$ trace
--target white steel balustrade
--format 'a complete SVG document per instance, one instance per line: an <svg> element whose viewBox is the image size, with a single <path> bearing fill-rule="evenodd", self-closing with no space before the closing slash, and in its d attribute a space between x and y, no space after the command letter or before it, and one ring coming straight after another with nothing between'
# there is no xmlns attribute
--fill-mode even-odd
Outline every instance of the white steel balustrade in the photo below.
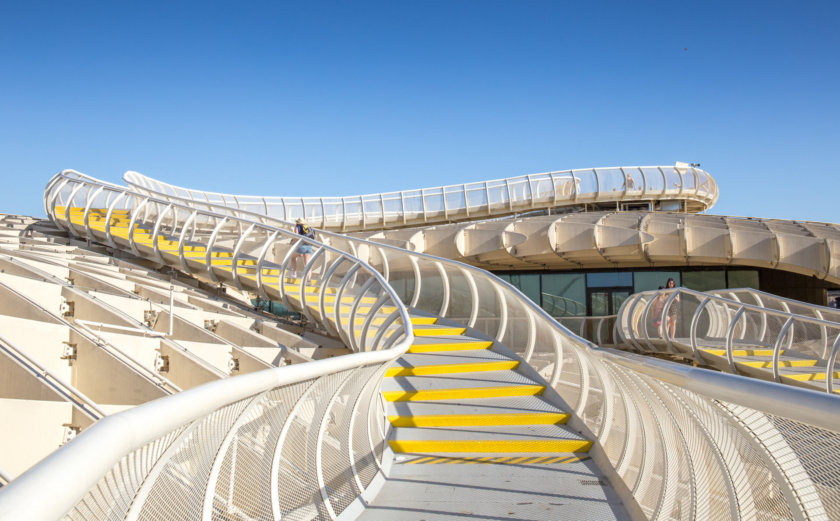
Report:
<svg viewBox="0 0 840 521"><path fill-rule="evenodd" d="M676 166L641 166L580 169L533 174L489 181L377 194L340 197L270 197L226 194L188 189L159 181L135 172L126 172L124 181L136 189L149 192L165 199L172 197L220 206L233 207L287 221L302 218L316 228L340 231L371 230L489 218L566 206L608 202L629 202L666 200L684 202L686 211L699 212L710 208L718 198L718 186L709 174L699 168Z"/></svg>
<svg viewBox="0 0 840 521"><path fill-rule="evenodd" d="M296 309L326 330L336 333L352 350L365 351L382 337L396 343L408 319L405 309L396 305L393 291L377 270L352 255L296 234L291 230L198 209L177 203L164 201L92 179L74 172L66 172L53 177L45 193L45 206L52 219L73 236L96 240L216 283L224 281ZM295 276L295 252L302 243L313 246L311 258L300 270L300 276Z"/></svg>
<svg viewBox="0 0 840 521"><path fill-rule="evenodd" d="M622 354L601 350L570 334L543 310L510 285L484 271L460 263L320 231L318 240L377 269L402 304L462 323L514 350L549 382L557 395L575 413L569 423L596 442L591 454L625 500L626 507L642 519L747 519L759 517L786 519L840 517L840 492L827 478L840 469L838 402L834 397L725 374L642 361ZM259 228L278 232L286 224L234 208L216 213L200 209L214 203L146 198L125 189L120 201L130 210L132 224L140 220L167 234L177 231L176 218L195 243L223 241L234 247L249 244L248 238ZM86 179L87 190L61 182L74 176L59 176L47 189L48 208L55 207L55 192L65 191L65 216L69 222L69 207L83 205L88 216L91 208L108 208L115 203L106 196L106 204L96 203L98 184ZM144 247L132 247L150 257L161 248ZM208 265L202 267L220 277L228 272ZM132 246L125 238L109 237L123 248ZM232 497L237 497L238 484L232 479L228 484ZM799 410L791 407L802 400L809 403ZM226 234L214 233L223 220ZM294 372L303 365L275 370ZM184 204L191 204L190 212L180 213ZM277 256L284 257L289 250L284 247ZM103 232L90 229L90 233L100 237ZM322 309L324 294L317 294ZM190 262L182 251L179 259ZM77 196L83 190L91 196Z"/></svg>
<svg viewBox="0 0 840 521"><path fill-rule="evenodd" d="M837 358L840 345L840 313L827 308L812 306L748 289L722 290L706 293L679 288L674 290L648 291L634 294L625 301L618 314L617 329L623 343L638 351L670 354L688 357L734 373L743 373L784 383L825 390L828 394L835 390L840 374Z"/></svg>

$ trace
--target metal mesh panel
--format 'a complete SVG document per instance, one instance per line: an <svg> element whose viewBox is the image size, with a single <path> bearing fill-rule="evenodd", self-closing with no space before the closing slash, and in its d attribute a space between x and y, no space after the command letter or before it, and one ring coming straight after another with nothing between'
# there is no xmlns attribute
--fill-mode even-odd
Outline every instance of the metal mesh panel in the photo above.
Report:
<svg viewBox="0 0 840 521"><path fill-rule="evenodd" d="M286 419L297 398L310 386L310 381L271 391L259 398L239 420L238 427L232 434L231 442L224 454L213 498L213 518L222 520L236 515L253 519L273 519L271 504L271 474L274 451Z"/></svg>
<svg viewBox="0 0 840 521"><path fill-rule="evenodd" d="M351 432L351 423L355 412L356 400L363 388L377 368L373 367L358 372L351 377L339 391L327 416L325 433L321 448L322 452L322 469L325 485L334 512L342 512L362 491L356 484L353 474L353 468L350 464L352 440L353 436L360 434Z"/></svg>
<svg viewBox="0 0 840 521"><path fill-rule="evenodd" d="M180 436L185 428L180 428L168 434L127 455L113 468L67 513L66 517L71 520L119 520L124 518L131 504L131 500L139 489L144 479L161 456L169 447L172 442Z"/></svg>
<svg viewBox="0 0 840 521"><path fill-rule="evenodd" d="M172 452L156 465L160 469L142 505L138 520L186 519L202 511L204 492L211 466L218 448L231 425L251 400L244 400L217 410L189 427L175 443Z"/></svg>
<svg viewBox="0 0 840 521"><path fill-rule="evenodd" d="M324 506L318 481L316 459L318 437L320 424L326 411L326 406L334 389L347 377L344 372L323 377L317 381L299 401L284 427L285 433L275 471L277 478L278 511L284 519L295 520L310 519L314 517L329 517Z"/></svg>
<svg viewBox="0 0 840 521"><path fill-rule="evenodd" d="M371 445L372 427L372 421L377 421L377 416L371 412L377 410L372 406L379 401L379 383L386 367L378 368L375 375L371 376L365 386L354 405L354 429L352 433L351 446L354 467L362 486L367 487L374 478L379 468L376 462L376 453Z"/></svg>

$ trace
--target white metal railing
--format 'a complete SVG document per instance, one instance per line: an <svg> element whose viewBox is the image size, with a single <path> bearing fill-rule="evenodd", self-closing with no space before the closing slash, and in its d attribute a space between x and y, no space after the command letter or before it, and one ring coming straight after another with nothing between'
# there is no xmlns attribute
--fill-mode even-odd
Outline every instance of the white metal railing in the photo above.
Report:
<svg viewBox="0 0 840 521"><path fill-rule="evenodd" d="M652 519L750 519L750 513L785 519L840 515L840 491L823 484L821 477L840 467L840 457L830 442L817 458L799 436L802 431L826 440L838 440L838 399L794 388L778 388L773 384L696 369L688 380L680 367L647 366L643 372L638 361L631 363L625 355L603 351L569 333L537 305L512 286L482 270L464 264L386 245L320 231L318 239L361 256L380 272L408 305L467 325L513 349L546 379L574 414L571 424L596 440L594 456L625 500L625 505L641 517ZM813 405L819 412L804 416L789 410L790 402L821 396ZM227 209L231 215L264 223L271 218L234 208ZM216 206L193 199L190 204Z"/></svg>
<svg viewBox="0 0 840 521"><path fill-rule="evenodd" d="M840 492L830 479L840 467L838 398L735 376L635 359L625 354L602 350L573 335L512 286L482 270L451 261L349 238L319 234L369 260L403 303L463 323L513 349L552 385L545 398L565 403L574 414L569 424L596 441L591 453L633 514L646 519L812 519L840 517ZM167 404L156 410L137 408L123 435L107 437L119 445L112 452L147 466L156 479L137 483L142 494L133 501L122 501L130 509L152 508L170 517L183 517L183 508L213 508L232 513L250 503L239 498L251 498L257 504L275 492L275 484L293 485L292 480L325 486L304 490L291 511L308 518L330 518L330 511L316 499L349 482L345 473L332 481L300 466L285 466L286 459L276 440L294 430L281 420L269 427L243 420L259 434L220 450L228 436L206 426L211 422L234 424L253 406L236 401L277 386L270 380L233 396L220 386L231 382L313 370L310 363L210 383L194 409L190 391L148 405ZM79 505L110 505L111 483L124 483L112 474L123 470L111 462L91 469L90 475L104 476L99 485L87 484L91 500ZM23 477L0 493L0 518L9 504L29 504L43 489L27 476L32 496L13 488ZM325 430L320 410L297 393L281 403L302 403L309 432ZM283 447L302 461L318 461L311 439L305 435L294 441L284 438ZM72 456L64 448L43 463L77 473L84 461L82 448ZM70 443L93 451L96 444L84 436L113 418L107 418ZM63 491L51 501L74 506L81 494ZM381 351L326 361L351 363L349 357L382 356L376 363L387 364L389 352ZM144 445L132 433L133 428L157 430L143 439L167 440ZM275 510L265 510L236 512L244 517L277 517ZM337 378L346 367L321 366L323 378ZM188 426L174 433L165 420L171 413ZM272 455L272 465L248 458L253 450ZM372 403L376 400L320 399L316 403ZM241 211L230 211L227 217L251 228ZM209 456L217 453L229 457L227 466ZM383 419L379 410L366 417L375 424ZM808 406L790 411L791 404L806 401ZM377 372L364 381L377 383L382 365ZM141 245L138 250L152 256L151 248ZM156 207L148 202L133 213ZM126 240L115 238L114 242L127 249ZM240 403L232 414L223 400L227 404ZM242 243L240 235L230 237L231 243ZM270 490L252 488L270 483ZM48 490L57 484L45 481ZM281 433L267 437L266 431Z"/></svg>
<svg viewBox="0 0 840 521"><path fill-rule="evenodd" d="M239 217L212 212L177 202L166 201L93 179L73 171L65 171L55 176L45 190L44 202L48 215L71 235L105 243L200 277L214 283L224 281L267 298L283 302L288 308L297 310L324 329L335 333L353 350L364 351L374 344L387 348L410 330L410 323L406 309L381 273L353 254L296 234L281 223L252 222ZM311 258L301 269L300 277L295 277L295 254L303 243L313 247ZM378 344L380 337L388 339L385 344Z"/></svg>
<svg viewBox="0 0 840 521"><path fill-rule="evenodd" d="M185 519L212 519L219 515L250 519L313 518L330 519L348 508L371 486L384 463L386 428L377 384L387 364L408 347L405 341L393 349L362 353L258 372L216 381L107 417L0 490L0 519L18 520ZM49 501L43 500L43 490L51 490Z"/></svg>
<svg viewBox="0 0 840 521"><path fill-rule="evenodd" d="M604 316L566 316L554 317L558 322L578 336L603 347L611 347L616 345L615 330L616 315L608 315Z"/></svg>
<svg viewBox="0 0 840 521"><path fill-rule="evenodd" d="M715 360L703 354L709 349L724 349L726 363L723 368L735 373L747 370L737 366L736 352L745 351L739 358L752 357L761 360L770 377L777 382L819 386L829 393L833 391L840 376L837 358L840 347L840 322L835 321L840 315L829 308L810 306L749 289L725 290L705 293L683 288L672 290L647 291L631 295L619 310L617 328L624 344L639 351L658 352L686 356L699 361ZM793 307L800 312L810 311L811 316L791 312ZM802 374L813 375L804 380Z"/></svg>
<svg viewBox="0 0 840 521"><path fill-rule="evenodd" d="M287 221L303 218L317 228L342 231L369 230L484 218L585 203L664 200L685 201L689 211L702 211L711 207L718 198L718 186L709 174L697 168L678 165L579 169L533 174L489 181L377 194L342 197L270 197L226 194L188 189L159 181L135 172L126 172L124 181L137 189L153 191L160 197L173 197L219 206L234 207Z"/></svg>
<svg viewBox="0 0 840 521"><path fill-rule="evenodd" d="M307 241L317 249L297 285L299 299L286 298L285 276L290 246L277 239L293 233L162 202L73 173L63 173L52 179L44 196L49 215L72 235L109 243L151 259L198 270L187 252L206 244L204 277L239 284L273 298L282 298L305 313L312 306L320 311L308 313L323 326L336 329L349 347L364 353L259 372L207 384L104 419L5 488L0 496L0 518L18 519L87 519L156 517L164 510L170 518L193 518L199 511L205 520L222 511L238 517L305 517L334 518L364 495L382 469L387 428L377 386L385 367L408 349L414 336L407 310L379 274L361 260L314 241ZM46 486L63 488L47 502L32 500ZM256 273L246 274L248 268L236 269L239 259L253 259ZM258 228L268 237L257 244L246 244ZM216 270L212 261L230 255L232 264ZM179 237L177 251L158 236ZM262 252L257 260L244 252L255 248ZM316 288L317 304L310 304L311 289ZM151 228L153 240L144 240L143 234ZM315 258L328 259L315 268ZM265 258L283 258L279 265ZM327 313L327 299L336 311ZM294 235L294 248L303 240ZM345 297L353 301L343 307Z"/></svg>

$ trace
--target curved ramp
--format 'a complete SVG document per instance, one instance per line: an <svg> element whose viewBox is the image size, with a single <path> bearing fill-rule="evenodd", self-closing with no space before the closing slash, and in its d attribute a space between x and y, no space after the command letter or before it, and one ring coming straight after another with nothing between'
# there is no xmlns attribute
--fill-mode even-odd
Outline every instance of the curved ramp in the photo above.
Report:
<svg viewBox="0 0 840 521"><path fill-rule="evenodd" d="M840 351L840 311L794 301L751 289L722 290L705 293L683 288L672 290L649 291L631 295L622 306L616 318L616 326L623 343L640 352L682 356L725 371L831 393L840 392L840 363L837 359Z"/></svg>
<svg viewBox="0 0 840 521"><path fill-rule="evenodd" d="M0 516L55 518L72 509L71 519L134 516L143 512L181 518L189 511L229 517L308 518L356 517L386 494L396 459L388 456L385 440L400 441L387 431L377 390L387 369L422 337L420 317L436 317L435 334L456 337L455 326L477 341L487 339L509 349L521 362L513 373L544 387L542 397L569 415L566 425L592 443L588 453L632 517L652 519L837 518L840 493L831 483L831 470L839 463L837 397L745 378L669 364L598 349L573 336L514 288L481 270L452 261L350 238L332 240L361 257L319 242L299 280L286 281L286 256L298 243L283 243L283 230L264 223L145 196L80 177L57 176L45 196L52 216L73 234L136 251L151 261L186 267L203 278L246 287L286 299L324 328L333 328L350 347L365 352L217 381L104 420L0 492ZM433 381L481 378L479 372L401 376L411 389L389 390L419 392ZM531 386L504 368L499 388ZM422 372L442 365L438 345L432 363L404 363ZM439 467L471 473L478 463L461 461ZM35 501L43 489L55 490L51 502ZM127 219L112 221L114 210L128 210ZM448 483L442 470L431 485ZM464 426L487 436L494 429ZM91 213L105 214L98 224ZM429 429L450 427L395 427Z"/></svg>
<svg viewBox="0 0 840 521"><path fill-rule="evenodd" d="M618 167L570 170L535 174L481 182L367 195L339 197L271 197L224 194L179 187L130 171L123 176L125 182L137 190L148 192L164 199L171 197L264 214L275 219L290 221L303 218L316 228L343 232L375 230L485 219L550 209L590 205L653 204L663 201L670 203L669 209L700 213L711 207L718 198L717 184L707 172L687 165L670 166Z"/></svg>

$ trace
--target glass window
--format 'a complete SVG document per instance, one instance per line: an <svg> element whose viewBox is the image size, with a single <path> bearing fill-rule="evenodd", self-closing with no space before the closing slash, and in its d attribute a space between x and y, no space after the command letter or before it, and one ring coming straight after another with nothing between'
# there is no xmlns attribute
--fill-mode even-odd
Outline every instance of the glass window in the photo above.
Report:
<svg viewBox="0 0 840 521"><path fill-rule="evenodd" d="M644 291L653 290L666 286L667 281L670 277L674 279L676 286L682 286L680 273L675 271L647 271L643 272L634 272L634 292L636 293Z"/></svg>
<svg viewBox="0 0 840 521"><path fill-rule="evenodd" d="M759 289L759 275L757 270L738 270L736 271L728 271L728 288L748 288Z"/></svg>
<svg viewBox="0 0 840 521"><path fill-rule="evenodd" d="M586 287L584 274L564 274L560 273L542 275L542 308L552 316L556 317L569 316L586 316Z"/></svg>
<svg viewBox="0 0 840 521"><path fill-rule="evenodd" d="M590 273L586 274L587 287L605 287L628 286L632 286L633 284L631 272L609 272L605 273Z"/></svg>
<svg viewBox="0 0 840 521"><path fill-rule="evenodd" d="M726 280L725 271L721 270L719 271L704 271L682 272L682 279L683 285L687 288L699 291L707 291L726 288Z"/></svg>
<svg viewBox="0 0 840 521"><path fill-rule="evenodd" d="M538 305L540 301L540 275L536 274L510 274L510 283L518 289Z"/></svg>

